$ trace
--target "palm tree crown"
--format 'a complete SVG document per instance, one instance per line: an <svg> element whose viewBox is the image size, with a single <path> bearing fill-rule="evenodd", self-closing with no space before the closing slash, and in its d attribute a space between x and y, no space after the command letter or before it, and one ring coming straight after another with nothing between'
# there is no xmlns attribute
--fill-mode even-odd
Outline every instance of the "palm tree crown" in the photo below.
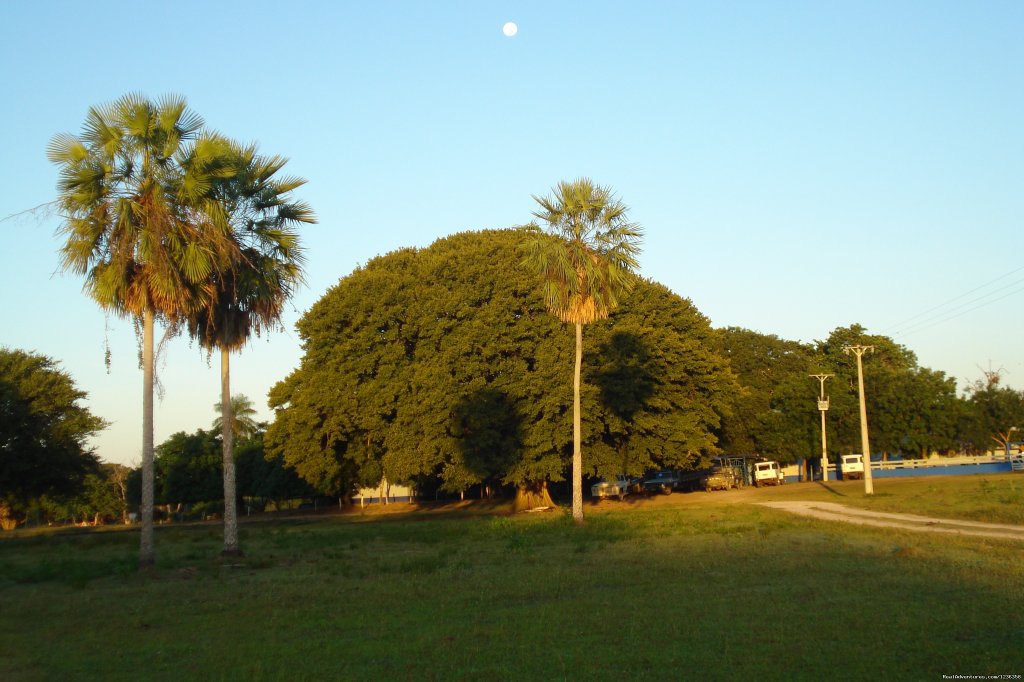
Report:
<svg viewBox="0 0 1024 682"><path fill-rule="evenodd" d="M230 175L214 181L209 197L211 201L209 213L225 226L233 247L231 257L226 266L210 273L201 306L186 320L190 332L204 347L237 350L247 342L253 332L259 335L263 329L279 323L285 302L303 281L302 269L304 258L296 228L299 224L317 222L308 204L290 199L290 192L306 182L302 178L274 177L288 160L278 156L266 157L257 154L255 145L243 146L224 140L232 159Z"/></svg>
<svg viewBox="0 0 1024 682"><path fill-rule="evenodd" d="M65 217L60 232L68 237L61 250L62 269L86 276L85 289L105 310L141 318L146 311L171 317L195 306L195 286L208 277L228 246L222 229L215 222L200 216L196 201L209 186L210 177L201 175L216 165L210 157L217 150L200 142L203 119L188 110L183 97L166 95L155 103L137 94L129 94L110 104L90 108L80 137L67 134L54 136L47 149L49 159L60 167L58 203ZM186 166L189 156L196 161Z"/></svg>
<svg viewBox="0 0 1024 682"><path fill-rule="evenodd" d="M232 430L234 435L240 438L248 438L261 431L261 424L254 419L257 413L251 400L243 394L238 394L231 397L230 404L232 419ZM222 432L223 422L222 416L218 416L213 423L213 430ZM222 415L223 409L222 402L220 400L213 406L218 415Z"/></svg>
<svg viewBox="0 0 1024 682"><path fill-rule="evenodd" d="M547 232L536 225L530 227L532 235L524 241L525 264L540 275L545 303L551 312L563 322L585 324L607 317L618 304L620 297L632 289L642 237L641 227L627 220L627 207L613 196L609 188L596 185L586 177L571 182L563 181L556 186L549 197L533 197L540 207L533 215L547 224Z"/></svg>

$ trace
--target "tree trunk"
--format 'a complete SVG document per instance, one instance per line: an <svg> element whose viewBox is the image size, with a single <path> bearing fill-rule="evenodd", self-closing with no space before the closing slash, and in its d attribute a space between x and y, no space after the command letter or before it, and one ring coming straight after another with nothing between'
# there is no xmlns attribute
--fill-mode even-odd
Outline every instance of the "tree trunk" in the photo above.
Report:
<svg viewBox="0 0 1024 682"><path fill-rule="evenodd" d="M513 511L517 513L533 509L544 508L553 508L555 505L551 498L548 490L546 481L539 482L530 482L517 488L516 496L513 505Z"/></svg>
<svg viewBox="0 0 1024 682"><path fill-rule="evenodd" d="M14 530L18 525L17 521L14 517L14 510L6 503L0 500L0 529L7 531L8 530Z"/></svg>
<svg viewBox="0 0 1024 682"><path fill-rule="evenodd" d="M582 342L582 324L576 322L575 326L576 338L576 350L574 374L573 434L572 485L572 513L574 521L578 524L583 523L582 466L581 433L581 392Z"/></svg>
<svg viewBox="0 0 1024 682"><path fill-rule="evenodd" d="M129 521L129 514L127 492L127 475L124 469L116 469L111 481L116 485L118 497L121 507L121 520L123 525L127 525Z"/></svg>
<svg viewBox="0 0 1024 682"><path fill-rule="evenodd" d="M223 474L224 504L224 545L221 556L241 556L238 539L238 533L235 468L233 454L234 435L233 430L233 418L230 391L230 354L228 348L221 348L221 389L222 393L221 404Z"/></svg>
<svg viewBox="0 0 1024 682"><path fill-rule="evenodd" d="M143 327L143 365L144 379L143 402L142 484L140 513L141 519L141 531L139 565L143 569L153 566L155 562L153 513L154 509L154 417L153 406L154 384L154 327L155 317L153 309L147 308L144 314Z"/></svg>

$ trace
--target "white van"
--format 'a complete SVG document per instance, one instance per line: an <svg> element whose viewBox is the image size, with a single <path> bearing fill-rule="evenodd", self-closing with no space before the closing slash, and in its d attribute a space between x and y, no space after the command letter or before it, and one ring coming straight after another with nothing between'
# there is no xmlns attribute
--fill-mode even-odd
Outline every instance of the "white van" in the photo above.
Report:
<svg viewBox="0 0 1024 682"><path fill-rule="evenodd" d="M848 480L861 479L864 475L864 468L861 454L852 454L850 455L842 455L840 463L840 467L843 479Z"/></svg>
<svg viewBox="0 0 1024 682"><path fill-rule="evenodd" d="M784 481L784 476L778 462L774 461L754 462L753 481L755 486L770 485L781 485Z"/></svg>

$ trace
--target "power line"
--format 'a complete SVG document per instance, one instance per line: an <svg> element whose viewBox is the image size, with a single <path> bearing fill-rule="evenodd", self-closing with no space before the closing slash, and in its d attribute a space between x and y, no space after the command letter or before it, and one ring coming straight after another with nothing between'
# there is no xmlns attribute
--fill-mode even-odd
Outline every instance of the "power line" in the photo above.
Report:
<svg viewBox="0 0 1024 682"><path fill-rule="evenodd" d="M928 317L897 332L896 335L913 333L932 326L941 322L957 318L968 313L996 302L1023 290L1024 279L1015 281L942 312ZM1015 290L997 298L989 299L994 295L1011 288ZM974 306L964 310L966 306Z"/></svg>
<svg viewBox="0 0 1024 682"><path fill-rule="evenodd" d="M905 331L898 332L894 335L903 336L914 334L959 317L1019 293L1024 292L1024 286L1020 287L997 298L986 301L972 308L948 316L930 323L924 321L918 325L913 325ZM1014 286L1024 284L1024 280L1013 283L1007 286ZM988 294L975 300L975 301L982 300L992 294ZM1001 287L998 292L1009 287Z"/></svg>
<svg viewBox="0 0 1024 682"><path fill-rule="evenodd" d="M949 300L884 329L883 333L891 333L898 335L913 333L968 313L1017 293L1023 289L1016 289L1008 294L987 301L985 300L1005 290L1024 284L1024 278L1014 281L950 308L950 305L1024 270L1023 266L1003 274ZM981 304L962 311L962 309L977 303Z"/></svg>
<svg viewBox="0 0 1024 682"><path fill-rule="evenodd" d="M899 328L915 320L947 306L969 295L1005 278L1024 270L1024 265L1001 275L975 288L963 293L943 303L888 327L883 333Z"/></svg>

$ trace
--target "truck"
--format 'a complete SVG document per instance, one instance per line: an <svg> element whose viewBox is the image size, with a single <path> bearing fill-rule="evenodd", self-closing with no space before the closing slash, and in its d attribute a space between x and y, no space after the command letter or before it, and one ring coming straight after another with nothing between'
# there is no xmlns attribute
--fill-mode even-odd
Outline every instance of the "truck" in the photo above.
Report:
<svg viewBox="0 0 1024 682"><path fill-rule="evenodd" d="M753 478L754 485L758 487L766 485L781 485L784 481L784 476L782 472L780 464L776 461L759 461L754 463Z"/></svg>
<svg viewBox="0 0 1024 682"><path fill-rule="evenodd" d="M859 454L841 455L840 468L843 480L849 480L862 479L864 475L863 457Z"/></svg>
<svg viewBox="0 0 1024 682"><path fill-rule="evenodd" d="M682 481L678 472L673 470L661 470L644 479L641 484L644 493L649 494L653 494L658 493L668 495L681 487Z"/></svg>
<svg viewBox="0 0 1024 682"><path fill-rule="evenodd" d="M705 491L720 490L727 490L738 487L738 480L732 467L716 464L708 469L702 470L699 482L699 487Z"/></svg>
<svg viewBox="0 0 1024 682"><path fill-rule="evenodd" d="M591 487L591 493L593 497L600 499L612 497L622 500L629 494L639 490L639 481L624 474L621 474L611 479L602 479Z"/></svg>

